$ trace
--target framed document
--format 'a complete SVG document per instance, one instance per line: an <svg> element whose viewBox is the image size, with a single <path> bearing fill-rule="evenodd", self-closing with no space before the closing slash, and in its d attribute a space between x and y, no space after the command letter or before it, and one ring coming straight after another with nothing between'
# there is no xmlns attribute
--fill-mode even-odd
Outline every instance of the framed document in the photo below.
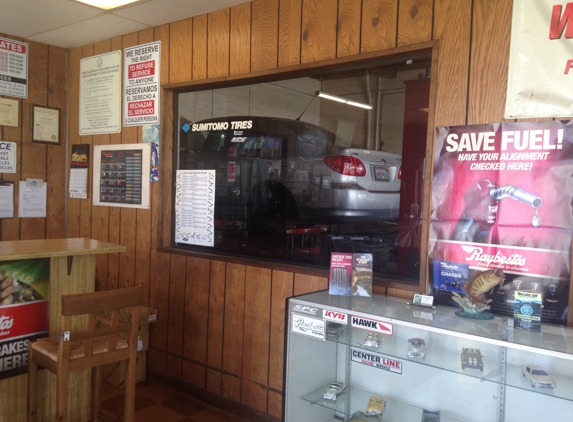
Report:
<svg viewBox="0 0 573 422"><path fill-rule="evenodd" d="M6 98L0 98L0 126L5 126L18 127L19 117L19 101Z"/></svg>
<svg viewBox="0 0 573 422"><path fill-rule="evenodd" d="M31 142L54 144L59 144L60 140L59 131L60 127L59 123L60 117L60 109L51 107L35 105L31 104L30 125Z"/></svg>

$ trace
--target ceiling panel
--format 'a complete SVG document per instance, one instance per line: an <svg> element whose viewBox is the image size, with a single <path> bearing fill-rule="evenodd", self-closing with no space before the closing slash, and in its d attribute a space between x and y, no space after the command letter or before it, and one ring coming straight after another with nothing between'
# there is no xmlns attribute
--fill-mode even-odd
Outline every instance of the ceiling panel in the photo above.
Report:
<svg viewBox="0 0 573 422"><path fill-rule="evenodd" d="M0 34L27 39L38 42L66 48L81 46L121 35L202 14L246 2L245 0L144 0L110 11L105 11L71 0L0 0Z"/></svg>

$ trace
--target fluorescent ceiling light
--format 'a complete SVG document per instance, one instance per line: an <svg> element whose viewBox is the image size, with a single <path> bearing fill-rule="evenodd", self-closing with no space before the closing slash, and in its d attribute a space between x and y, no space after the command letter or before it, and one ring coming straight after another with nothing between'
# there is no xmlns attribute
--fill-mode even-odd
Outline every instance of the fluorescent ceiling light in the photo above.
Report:
<svg viewBox="0 0 573 422"><path fill-rule="evenodd" d="M90 5L101 9L108 10L116 8L131 3L135 2L140 0L76 0L76 1Z"/></svg>
<svg viewBox="0 0 573 422"><path fill-rule="evenodd" d="M347 104L353 106L362 108L370 110L372 107L371 105L364 103L350 100L331 94L326 93L322 91L317 91L316 95L320 97L338 102Z"/></svg>

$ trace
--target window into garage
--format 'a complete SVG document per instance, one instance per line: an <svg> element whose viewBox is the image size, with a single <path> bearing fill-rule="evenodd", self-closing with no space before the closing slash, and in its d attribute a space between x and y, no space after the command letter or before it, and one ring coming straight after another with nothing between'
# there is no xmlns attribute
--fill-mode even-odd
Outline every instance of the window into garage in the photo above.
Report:
<svg viewBox="0 0 573 422"><path fill-rule="evenodd" d="M421 227L430 79L430 57L417 57L366 67L331 70L296 78L181 93L177 96L178 151L175 168L179 170L215 170L214 246L192 246L182 243L175 246L319 268L329 268L331 252L364 252L373 254L374 276L419 284Z"/></svg>

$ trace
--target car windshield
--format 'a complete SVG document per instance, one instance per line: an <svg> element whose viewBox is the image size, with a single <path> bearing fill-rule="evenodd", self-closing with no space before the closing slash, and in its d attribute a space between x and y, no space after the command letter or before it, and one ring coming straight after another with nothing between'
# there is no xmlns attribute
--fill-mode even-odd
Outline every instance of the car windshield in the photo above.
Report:
<svg viewBox="0 0 573 422"><path fill-rule="evenodd" d="M549 374L546 371L542 370L532 370L531 372L533 375L546 376Z"/></svg>

